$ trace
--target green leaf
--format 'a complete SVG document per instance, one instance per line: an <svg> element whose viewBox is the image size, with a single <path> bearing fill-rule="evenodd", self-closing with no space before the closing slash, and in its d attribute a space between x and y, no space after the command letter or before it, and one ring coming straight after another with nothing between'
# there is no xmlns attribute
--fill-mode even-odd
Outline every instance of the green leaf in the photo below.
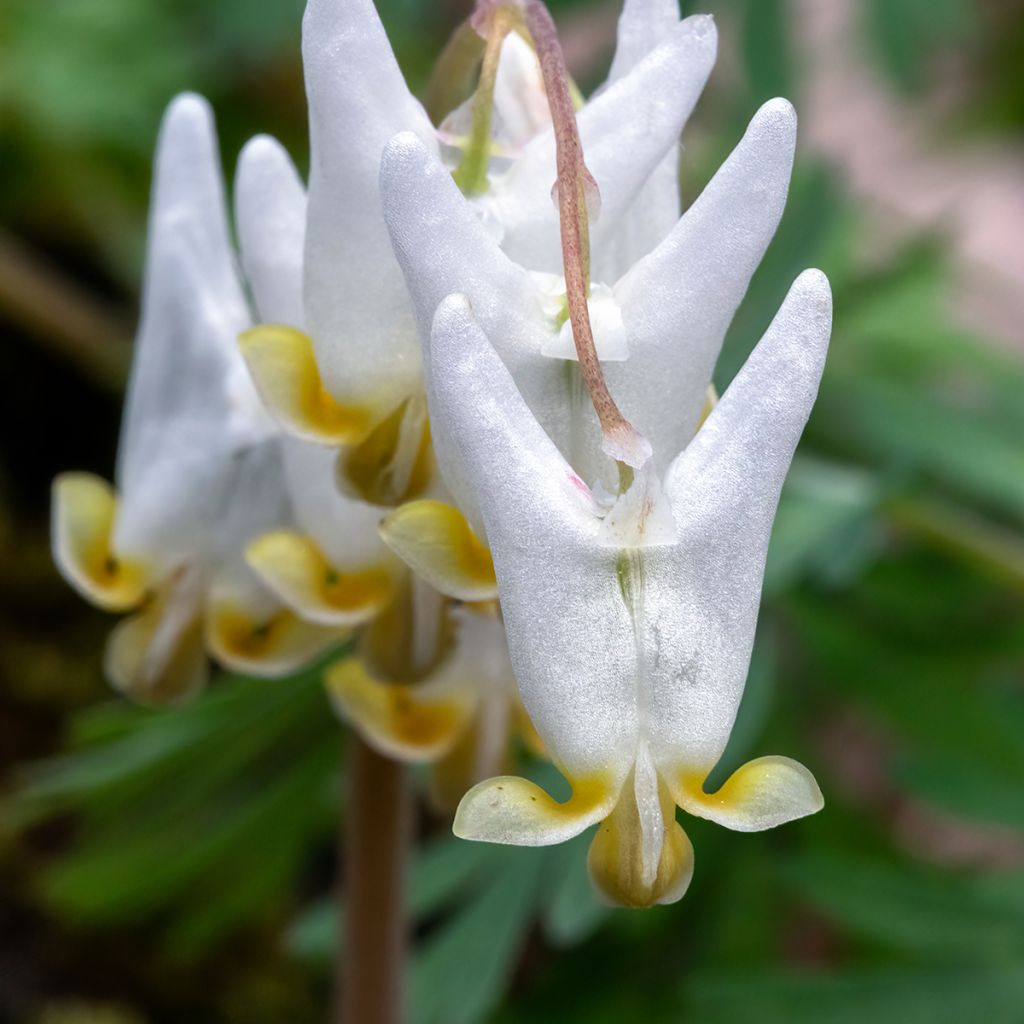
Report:
<svg viewBox="0 0 1024 1024"><path fill-rule="evenodd" d="M801 899L809 903L844 928L876 942L920 957L954 958L959 963L991 959L1017 959L1024 954L1024 915L1020 908L1009 908L999 899L978 890L967 875L932 870L917 863L911 867L875 858L870 860L841 851L823 851L794 858L783 866L784 878Z"/></svg>
<svg viewBox="0 0 1024 1024"><path fill-rule="evenodd" d="M971 968L896 968L813 974L750 972L701 972L686 985L687 1013L679 1018L714 1024L864 1024L865 1020L904 1024L963 1024L968 1021L983 1021L987 1024L1018 1024L1024 999L1024 968L1017 965Z"/></svg>
<svg viewBox="0 0 1024 1024"><path fill-rule="evenodd" d="M411 982L411 1019L417 1024L472 1024L485 1020L500 1000L536 913L538 900L543 890L541 879L546 860L543 851L502 847L502 868L495 871L485 888L422 943L416 955Z"/></svg>

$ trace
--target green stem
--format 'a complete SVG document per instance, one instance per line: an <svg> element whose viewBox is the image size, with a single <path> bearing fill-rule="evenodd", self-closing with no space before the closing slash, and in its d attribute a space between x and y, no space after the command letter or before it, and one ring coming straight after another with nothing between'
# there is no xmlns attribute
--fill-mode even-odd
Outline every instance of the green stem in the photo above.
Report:
<svg viewBox="0 0 1024 1024"><path fill-rule="evenodd" d="M468 196L479 195L486 191L488 186L488 168L490 156L495 86L502 44L507 33L511 27L511 20L499 6L488 20L487 34L479 81L473 103L470 137L462 160L452 176L463 193Z"/></svg>

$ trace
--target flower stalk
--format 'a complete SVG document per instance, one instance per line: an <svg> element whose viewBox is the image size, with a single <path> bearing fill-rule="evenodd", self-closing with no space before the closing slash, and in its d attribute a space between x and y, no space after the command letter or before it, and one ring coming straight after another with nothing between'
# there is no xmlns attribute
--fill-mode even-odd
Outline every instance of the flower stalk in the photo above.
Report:
<svg viewBox="0 0 1024 1024"><path fill-rule="evenodd" d="M609 392L596 350L588 309L590 276L589 217L599 211L599 194L596 182L585 164L568 74L554 21L542 0L522 0L525 22L537 52L553 124L555 137L557 178L555 189L559 215L567 304L580 371L600 423L606 453L621 464L637 470L651 457L650 445L625 418Z"/></svg>
<svg viewBox="0 0 1024 1024"><path fill-rule="evenodd" d="M399 1024L402 1018L402 981L407 937L405 895L406 862L411 839L412 797L405 766L376 752L353 731L350 738L349 799L343 821L340 847L344 852L344 886L338 885L339 900L344 895L344 910L341 914L337 966L336 1021L340 1024Z"/></svg>
<svg viewBox="0 0 1024 1024"><path fill-rule="evenodd" d="M456 183L465 195L472 196L485 192L488 186L488 166L490 153L494 102L494 94L502 45L506 35L514 23L513 13L506 6L498 6L486 20L485 45L477 90L473 101L470 137L464 156L453 176Z"/></svg>

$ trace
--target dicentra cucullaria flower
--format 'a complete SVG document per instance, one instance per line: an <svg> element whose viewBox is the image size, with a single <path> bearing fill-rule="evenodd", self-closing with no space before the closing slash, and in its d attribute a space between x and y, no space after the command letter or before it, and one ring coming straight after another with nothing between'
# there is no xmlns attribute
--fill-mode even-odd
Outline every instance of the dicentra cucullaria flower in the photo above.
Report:
<svg viewBox="0 0 1024 1024"><path fill-rule="evenodd" d="M609 899L632 906L681 898L692 874L693 848L675 818L675 806L742 832L769 828L820 809L822 798L810 772L787 757L761 757L739 768L716 793L705 793L704 782L724 750L743 690L753 639L767 544L781 485L815 396L830 333L830 292L823 274L809 270L798 279L770 328L690 444L669 464L660 486L648 466L610 507L592 492L541 428L463 296L447 298L437 312L429 348L428 380L432 415L454 438L472 481L495 562L513 667L525 706L551 757L572 785L572 797L561 805L524 778L504 777L481 783L464 797L455 820L455 834L472 839L526 845L559 843L600 822L589 856L592 878Z"/></svg>
<svg viewBox="0 0 1024 1024"><path fill-rule="evenodd" d="M624 414L652 444L658 471L690 440L706 408L708 388L725 333L779 222L787 195L795 143L796 117L789 102L773 99L756 114L741 142L695 203L671 227L659 245L608 286L591 285L589 304L597 349L609 386ZM614 464L602 450L599 424L579 372L570 321L545 304L545 283L501 252L442 166L413 135L396 137L385 150L380 180L386 215L423 334L439 302L453 290L465 294L532 411L581 477L612 490L618 486ZM436 586L454 596L472 598L486 595L486 579L466 572L458 553L472 550L472 539L454 514L435 503L411 503L388 518L383 535L395 551ZM433 442L447 480L474 529L482 526L456 447L442 422L433 424Z"/></svg>
<svg viewBox="0 0 1024 1024"><path fill-rule="evenodd" d="M64 473L54 483L53 540L56 562L67 579L87 598L107 610L137 612L115 628L107 648L106 669L114 685L136 698L154 702L182 699L200 687L207 676L206 648L226 665L258 674L281 675L310 659L338 640L337 631L301 621L259 583L244 561L245 542L274 525L291 522L274 423L264 414L237 349L237 336L251 321L230 241L212 114L200 97L182 95L167 110L157 149L142 311L119 449L115 488L90 473Z"/></svg>
<svg viewBox="0 0 1024 1024"><path fill-rule="evenodd" d="M299 437L286 435L279 442L294 519L253 539L245 550L249 565L272 594L307 621L342 627L362 626L354 651L326 671L327 690L338 712L381 752L404 761L432 763L431 788L441 804L452 807L470 785L505 765L510 733L524 730L501 623L494 609L453 609L434 589L410 577L407 569L380 540L377 528L388 507L361 499L351 488L339 489L336 477L337 449ZM306 193L287 154L273 139L259 136L243 149L236 178L236 218L242 259L259 321L279 325L272 331L300 330L306 325L302 288L307 210ZM360 453L368 472L395 438L384 431ZM258 342L268 329L259 327L242 335L242 348ZM397 473L411 462L402 458L400 437L392 461ZM429 448L422 450L423 464L429 466ZM391 493L404 494L405 484L398 484ZM411 438L422 449L423 438Z"/></svg>
<svg viewBox="0 0 1024 1024"><path fill-rule="evenodd" d="M330 671L327 681L338 708L380 749L410 759L431 759L447 748L465 747L467 707L478 721L493 692L503 693L509 720L518 715L510 686L491 687L488 678L510 679L499 623L442 611L442 646L417 671L378 654L383 630L431 635L438 614L421 583L403 582L376 536L376 519L413 498L433 529L460 541L449 553L449 571L468 580L455 596L476 602L494 599L491 557L451 505L436 475L421 372L420 349L411 303L385 226L378 183L381 152L395 132L411 130L438 159L446 156L480 229L536 269L560 266L557 212L549 197L556 170L554 137L535 50L518 35L491 34L476 93L435 127L406 86L370 1L310 0L303 23L303 51L310 110L311 168L304 231L298 224L300 200L297 194L280 217L267 214L283 184L255 187L252 219L292 220L283 235L293 268L301 244L303 301L291 309L259 309L264 324L244 334L241 345L269 410L298 440L284 449L299 530L277 530L249 545L249 562L268 586L295 611L318 622L343 624L353 594L389 596L413 621L391 612L364 632L359 655ZM653 243L670 228L678 212L677 190L665 188L666 173L675 174L679 134L713 63L716 35L710 18L678 19L678 10L664 0L628 3L620 24L620 44L607 87L580 114L592 161L602 176L604 210L600 231L610 254ZM240 176L239 225L245 266L254 282L260 275L245 257L247 209ZM441 707L452 686L430 683L434 671L462 680L463 695ZM466 685L473 677L461 647L477 654L477 696L471 701ZM476 634L486 632L499 647L485 659ZM334 492L328 472L335 456L341 493ZM436 82L444 92L446 59Z"/></svg>
<svg viewBox="0 0 1024 1024"><path fill-rule="evenodd" d="M384 222L378 183L381 155L389 139L409 130L438 158L442 143L422 106L408 91L371 0L309 0L303 24L303 52L310 113L311 166L304 267L305 330L267 327L248 336L244 349L256 380L272 412L299 437L344 447L341 466L342 483L360 497L386 505L425 495L432 480L425 456L427 428L419 345L412 307ZM580 110L581 131L602 190L602 215L594 237L612 239L620 227L632 237L642 234L652 211L645 185L675 153L682 128L707 78L715 53L715 32L710 18L677 19L663 36L642 27L665 2L631 2L624 18L625 47L607 87ZM486 162L483 189L473 188L469 202L507 252L533 270L560 271L557 213L548 197L555 177L555 142L550 126L532 138L498 170ZM519 106L533 107L537 96L524 97ZM638 61L645 45L653 51Z"/></svg>

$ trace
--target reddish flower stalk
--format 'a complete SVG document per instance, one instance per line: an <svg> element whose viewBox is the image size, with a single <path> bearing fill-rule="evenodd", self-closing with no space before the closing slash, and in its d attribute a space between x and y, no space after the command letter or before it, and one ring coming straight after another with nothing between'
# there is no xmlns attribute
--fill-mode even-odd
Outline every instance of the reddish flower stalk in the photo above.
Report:
<svg viewBox="0 0 1024 1024"><path fill-rule="evenodd" d="M588 311L589 279L589 219L588 202L596 217L599 200L598 186L585 165L564 58L553 19L541 0L521 0L527 27L537 52L555 133L557 177L555 189L559 211L567 303L580 370L601 426L606 454L635 469L643 465L651 455L650 445L633 427L618 408L608 389L596 350Z"/></svg>

